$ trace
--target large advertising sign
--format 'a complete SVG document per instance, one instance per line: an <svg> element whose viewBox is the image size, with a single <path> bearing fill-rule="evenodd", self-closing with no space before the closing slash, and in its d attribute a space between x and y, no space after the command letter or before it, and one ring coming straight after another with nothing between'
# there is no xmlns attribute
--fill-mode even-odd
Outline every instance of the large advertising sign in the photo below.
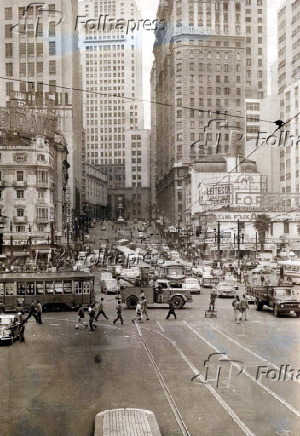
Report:
<svg viewBox="0 0 300 436"><path fill-rule="evenodd" d="M289 212L300 206L300 193L267 192L267 177L259 174L238 173L233 175L231 174L225 175L221 178L202 179L198 185L199 204L199 212L203 212L212 210L223 209L233 210L239 212ZM194 213L198 211L194 210Z"/></svg>
<svg viewBox="0 0 300 436"><path fill-rule="evenodd" d="M200 195L200 204L204 204L210 208L208 209L218 209L224 206L228 206L230 203L231 189L231 185L227 184L222 185L210 184L203 185L199 193Z"/></svg>
<svg viewBox="0 0 300 436"><path fill-rule="evenodd" d="M42 111L16 108L0 108L0 129L10 132L34 135L41 135L53 138L58 134L58 121L56 116L52 116Z"/></svg>

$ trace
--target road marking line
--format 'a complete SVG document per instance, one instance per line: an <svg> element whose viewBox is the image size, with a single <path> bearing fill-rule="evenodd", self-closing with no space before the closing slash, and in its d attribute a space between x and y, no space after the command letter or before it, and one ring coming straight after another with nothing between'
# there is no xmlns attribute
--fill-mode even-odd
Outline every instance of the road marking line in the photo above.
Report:
<svg viewBox="0 0 300 436"><path fill-rule="evenodd" d="M244 350L250 353L257 358L265 362L269 365L280 371L280 367L270 362L266 359L262 357L256 353L252 351L235 340L229 336L224 333L216 327L211 324L206 322L209 326L216 330L222 335L235 344ZM292 376L288 374L286 374L290 379ZM295 379L294 381L300 383L300 381Z"/></svg>
<svg viewBox="0 0 300 436"><path fill-rule="evenodd" d="M201 373L177 346L176 343L166 336L161 333L154 330L142 327L143 329L152 331L158 334L163 337L173 346L193 372L196 375L200 378L202 382L204 382L203 386L205 386L226 411L233 419L243 432L248 436L256 436L251 431L246 425L235 413L231 408L222 398L210 384L206 382L203 376L199 375ZM143 343L145 341L142 339Z"/></svg>
<svg viewBox="0 0 300 436"><path fill-rule="evenodd" d="M162 331L163 332L165 333L165 331L159 322L160 321L156 321L159 327Z"/></svg>
<svg viewBox="0 0 300 436"><path fill-rule="evenodd" d="M245 370L242 372L255 383L272 396L292 412L298 417L300 417L300 412L278 395L253 377L252 375ZM212 343L207 340L202 336L195 330L185 321L182 321L186 326L188 328L197 336L208 345L212 348L218 353L223 353L215 347ZM238 365L234 363L232 363L236 368L240 369ZM229 360L228 358L227 356L227 360Z"/></svg>
<svg viewBox="0 0 300 436"><path fill-rule="evenodd" d="M138 333L141 339L142 335L141 330L139 325L136 323L135 324L135 325L138 331Z"/></svg>

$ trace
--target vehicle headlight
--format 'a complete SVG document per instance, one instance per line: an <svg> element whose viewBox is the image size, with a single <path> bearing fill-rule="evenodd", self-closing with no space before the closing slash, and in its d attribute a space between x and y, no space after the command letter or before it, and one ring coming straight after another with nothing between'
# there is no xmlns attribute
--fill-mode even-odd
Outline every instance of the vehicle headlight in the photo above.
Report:
<svg viewBox="0 0 300 436"><path fill-rule="evenodd" d="M283 308L284 306L284 304L280 304L280 307Z"/></svg>
<svg viewBox="0 0 300 436"><path fill-rule="evenodd" d="M0 336L3 337L8 337L10 336L10 332L6 329L2 329L0 332Z"/></svg>

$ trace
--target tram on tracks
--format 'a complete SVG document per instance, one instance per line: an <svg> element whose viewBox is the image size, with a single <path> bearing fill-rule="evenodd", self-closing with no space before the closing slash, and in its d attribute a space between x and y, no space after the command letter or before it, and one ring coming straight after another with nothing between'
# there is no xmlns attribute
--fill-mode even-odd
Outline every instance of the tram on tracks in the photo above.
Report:
<svg viewBox="0 0 300 436"><path fill-rule="evenodd" d="M39 301L42 305L44 311L51 311L68 310L77 309L80 303L84 308L88 307L95 298L94 287L94 275L86 272L75 271L77 272L49 272L27 273L4 273L0 274L0 299L4 303L6 311L16 311L21 305L25 311L29 309L32 301Z"/></svg>

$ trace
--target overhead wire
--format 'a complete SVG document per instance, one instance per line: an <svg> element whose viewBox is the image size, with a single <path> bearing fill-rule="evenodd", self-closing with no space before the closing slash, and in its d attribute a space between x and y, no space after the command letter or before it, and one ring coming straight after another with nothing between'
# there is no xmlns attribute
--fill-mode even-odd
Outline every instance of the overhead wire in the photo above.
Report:
<svg viewBox="0 0 300 436"><path fill-rule="evenodd" d="M71 91L75 91L97 95L102 96L108 98L116 98L124 100L132 101L136 101L144 103L148 103L161 106L168 107L174 107L174 105L169 103L152 100L141 98L132 97L120 95L119 93L106 93L98 91L68 86L58 85L56 83L55 88ZM225 116L233 118L241 119L245 119L245 117L241 115L227 113L227 111L223 112L218 110L208 109L204 109L192 106L184 106L176 106L177 109L181 109L192 110L205 113ZM0 79L5 80L24 83L28 83L32 84L34 81L3 76L0 76ZM55 86L50 84L42 81L38 81L39 84L50 87L50 88ZM269 123L274 123L274 121L266 120L259 119L258 121Z"/></svg>
<svg viewBox="0 0 300 436"><path fill-rule="evenodd" d="M217 182L212 186L215 187L217 186L223 181L231 174L235 172L239 168L242 163L246 161L249 157L257 151L257 149L266 144L271 137L274 136L277 131L281 131L281 129L285 126L290 123L300 115L300 110L298 113L276 128L272 134L268 136L265 140L261 141L263 142L255 148L232 169L224 176ZM192 204L177 216L181 216L180 217L189 210L191 209L191 207L198 203L198 199L193 203ZM216 211L219 209L208 209L205 211L201 212L201 215L213 210ZM288 212L284 212L285 214L292 213L296 211L299 211L299 208L296 209ZM273 217L274 218L277 216Z"/></svg>
<svg viewBox="0 0 300 436"><path fill-rule="evenodd" d="M103 96L109 98L115 98L123 100L136 101L168 107L173 107L173 104L162 102L140 98L124 96L119 93L106 93L98 91L77 87L58 85L56 83L55 88L86 93ZM266 138L260 145L253 150L220 180L214 185L214 187L219 185L230 174L236 171L240 165L248 159L252 154L256 152L258 148L264 145L274 134L300 115L300 111L295 115L281 125L276 128L273 133ZM206 109L202 109L192 106L176 106L177 109L183 109L224 116L240 119L245 119L245 117L237 114L228 113L227 111L223 112L218 110ZM5 80L24 83L34 83L34 81L3 76L0 76L0 79ZM177 216L181 216L194 205L199 202L196 200L195 202ZM47 86L51 89L52 84L41 81L37 82L44 86ZM266 120L258 118L258 121L272 124L276 123L274 121ZM207 209L203 214L215 209ZM293 213L291 211L285 213Z"/></svg>

